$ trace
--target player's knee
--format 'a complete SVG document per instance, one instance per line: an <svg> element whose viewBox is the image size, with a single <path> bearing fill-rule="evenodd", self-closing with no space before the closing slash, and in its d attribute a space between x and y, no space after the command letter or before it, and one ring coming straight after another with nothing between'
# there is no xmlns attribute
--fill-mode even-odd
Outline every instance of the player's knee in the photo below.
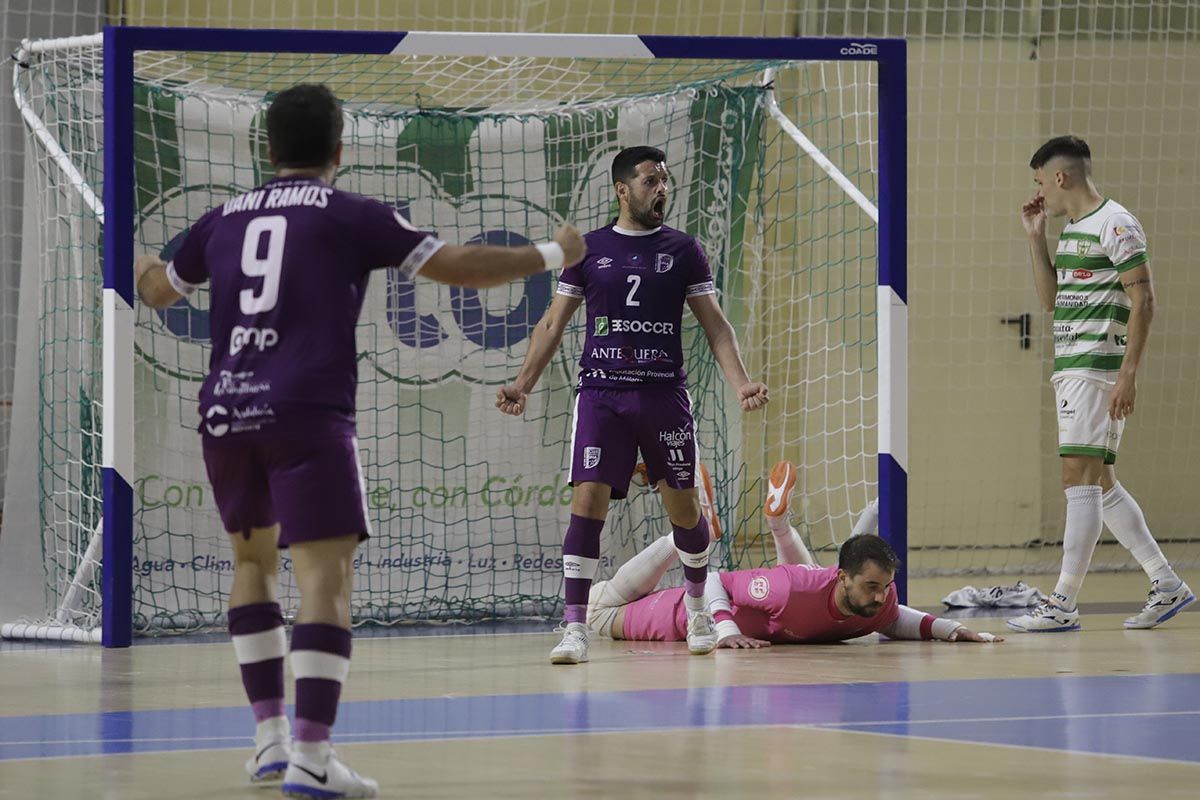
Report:
<svg viewBox="0 0 1200 800"><path fill-rule="evenodd" d="M276 547L264 547L246 543L246 546L235 546L234 551L235 568L243 570L250 569L255 569L265 574L274 574L278 571L279 563L279 553Z"/></svg>
<svg viewBox="0 0 1200 800"><path fill-rule="evenodd" d="M677 500L667 512L672 525L689 530L693 529L701 522L702 510L698 498L693 496L690 500L684 498Z"/></svg>
<svg viewBox="0 0 1200 800"><path fill-rule="evenodd" d="M302 574L298 571L296 577L297 583L302 595L306 596L326 598L332 601L344 599L348 602L352 589L352 579L344 570L340 569L334 564L328 564L316 569L306 570Z"/></svg>
<svg viewBox="0 0 1200 800"><path fill-rule="evenodd" d="M1075 486L1100 485L1104 465L1101 459L1092 457L1067 456L1061 458L1062 465L1062 486L1064 490Z"/></svg>

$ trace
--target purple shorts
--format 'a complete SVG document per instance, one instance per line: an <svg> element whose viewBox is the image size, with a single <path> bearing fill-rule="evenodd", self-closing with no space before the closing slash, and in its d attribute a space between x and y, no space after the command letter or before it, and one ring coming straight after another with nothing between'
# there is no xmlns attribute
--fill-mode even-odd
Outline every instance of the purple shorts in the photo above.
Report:
<svg viewBox="0 0 1200 800"><path fill-rule="evenodd" d="M351 432L304 436L250 432L222 438L203 436L203 455L218 510L227 532L248 535L251 528L280 524L279 546L356 534L364 540L370 532L365 501L365 488L356 437Z"/></svg>
<svg viewBox="0 0 1200 800"><path fill-rule="evenodd" d="M573 419L571 485L588 481L604 483L612 487L612 499L625 499L640 449L650 483L665 479L668 486L678 489L691 489L697 487L696 473L699 457L690 397L685 386L667 385L617 389L586 387L578 391Z"/></svg>

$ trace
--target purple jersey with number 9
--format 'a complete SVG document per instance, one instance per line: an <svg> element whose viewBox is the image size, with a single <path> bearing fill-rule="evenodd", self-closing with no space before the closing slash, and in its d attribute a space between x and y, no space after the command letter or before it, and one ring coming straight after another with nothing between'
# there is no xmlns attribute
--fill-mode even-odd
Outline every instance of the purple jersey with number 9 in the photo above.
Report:
<svg viewBox="0 0 1200 800"><path fill-rule="evenodd" d="M176 290L187 296L206 281L210 282L211 369L200 391L200 430L209 436L288 427L289 418L332 412L353 419L357 381L355 330L372 270L394 266L411 278L444 243L432 235L417 230L392 207L365 197L336 189L315 178L280 178L234 198L208 212L193 226L166 270Z"/></svg>

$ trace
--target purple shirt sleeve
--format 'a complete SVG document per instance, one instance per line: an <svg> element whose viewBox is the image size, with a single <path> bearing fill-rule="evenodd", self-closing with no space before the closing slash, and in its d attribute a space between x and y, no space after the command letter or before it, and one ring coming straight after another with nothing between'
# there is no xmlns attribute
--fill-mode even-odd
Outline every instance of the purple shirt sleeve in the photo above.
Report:
<svg viewBox="0 0 1200 800"><path fill-rule="evenodd" d="M204 215L187 233L168 265L167 274L174 288L182 294L189 295L200 285L207 281L210 276L205 257L205 251L217 216L215 210Z"/></svg>
<svg viewBox="0 0 1200 800"><path fill-rule="evenodd" d="M414 277L425 264L445 243L432 234L418 230L397 210L378 201L364 198L351 211L355 215L354 228L365 268L369 270L396 267L409 278Z"/></svg>
<svg viewBox="0 0 1200 800"><path fill-rule="evenodd" d="M558 277L557 293L572 297L584 298L585 280L582 266L583 262L561 270Z"/></svg>
<svg viewBox="0 0 1200 800"><path fill-rule="evenodd" d="M706 254L698 241L693 240L692 244L694 249L693 258L689 259L691 270L689 274L686 290L686 297L715 293L715 285Z"/></svg>

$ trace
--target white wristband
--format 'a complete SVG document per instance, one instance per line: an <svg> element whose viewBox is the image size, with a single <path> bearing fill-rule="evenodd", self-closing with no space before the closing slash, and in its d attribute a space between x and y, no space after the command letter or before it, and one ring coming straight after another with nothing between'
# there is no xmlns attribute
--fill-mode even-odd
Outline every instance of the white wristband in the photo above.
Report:
<svg viewBox="0 0 1200 800"><path fill-rule="evenodd" d="M563 266L565 259L564 251L559 243L555 242L536 244L536 248L543 258L546 270L557 270Z"/></svg>
<svg viewBox="0 0 1200 800"><path fill-rule="evenodd" d="M740 629L734 620L723 620L716 623L715 628L719 642L729 636L741 635Z"/></svg>
<svg viewBox="0 0 1200 800"><path fill-rule="evenodd" d="M952 641L951 636L965 625L955 620L940 618L935 618L931 627L931 632L934 639L946 641Z"/></svg>

